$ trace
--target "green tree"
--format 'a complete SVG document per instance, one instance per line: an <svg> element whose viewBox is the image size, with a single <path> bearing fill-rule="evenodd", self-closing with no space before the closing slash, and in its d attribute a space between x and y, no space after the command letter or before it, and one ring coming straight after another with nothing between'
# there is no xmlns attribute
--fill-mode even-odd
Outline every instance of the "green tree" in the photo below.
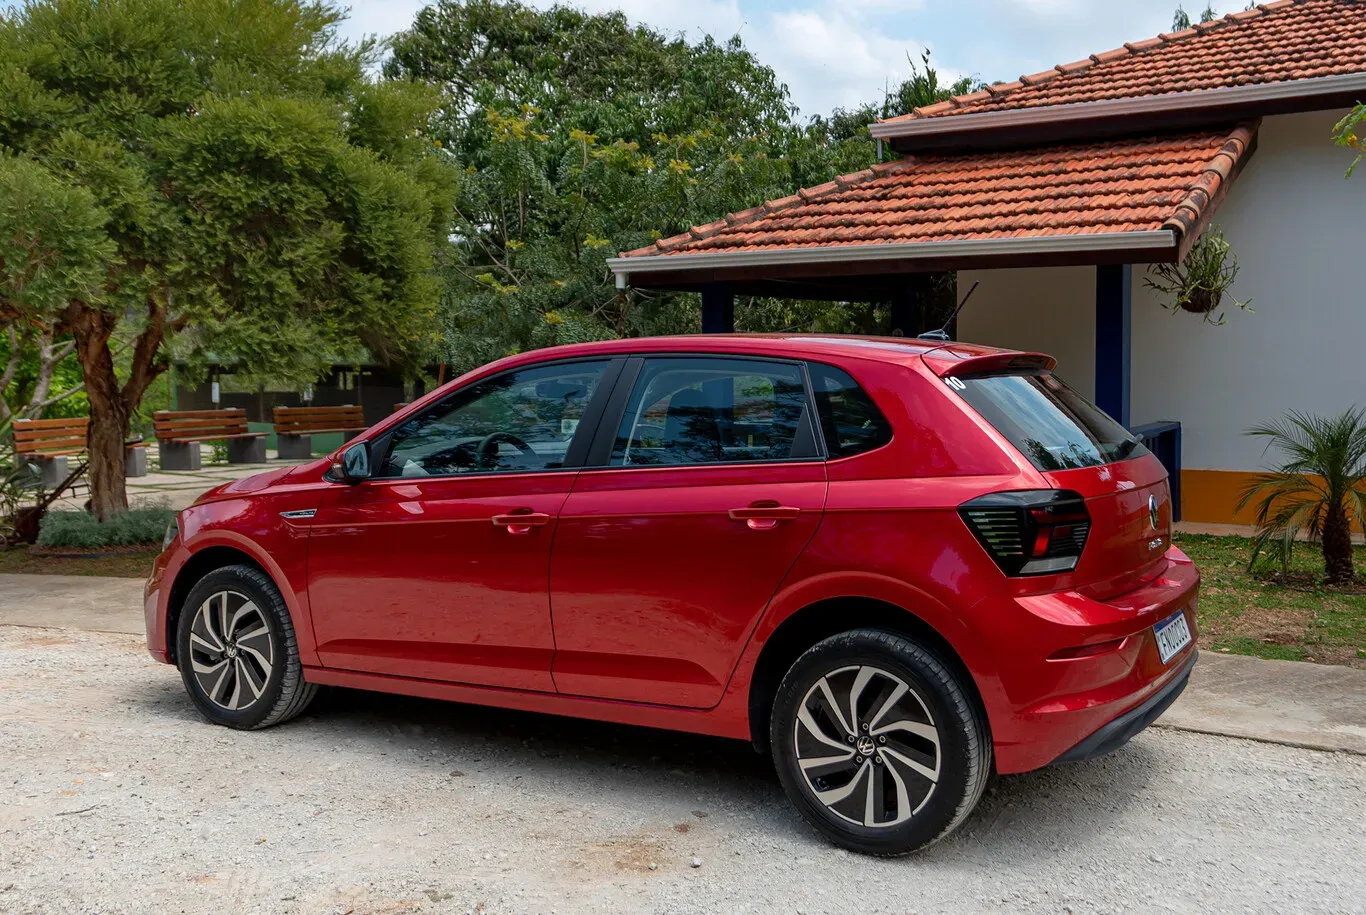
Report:
<svg viewBox="0 0 1366 915"><path fill-rule="evenodd" d="M525 348L606 337L696 330L698 311L696 296L616 290L605 258L868 165L877 153L866 123L914 104L929 104L960 87L942 86L928 63L880 105L804 123L772 70L758 62L737 37L721 42L708 37L694 43L630 24L620 12L594 16L565 6L538 11L513 0L442 0L420 12L410 30L395 37L385 72L393 80L431 80L445 96L435 133L463 170L443 312L447 358L459 370ZM737 325L749 329L874 330L875 312L827 303L745 298L737 302Z"/></svg>
<svg viewBox="0 0 1366 915"><path fill-rule="evenodd" d="M0 154L82 215L86 257L39 291L28 279L19 297L12 283L0 292L0 312L73 339L92 419L89 436L92 507L101 518L126 506L122 450L133 412L168 365L170 347L191 358L208 351L246 371L308 380L335 354L355 352L359 344L394 364L415 363L430 345L439 289L430 268L448 230L448 208L456 179L422 129L439 99L418 86L368 78L374 48L341 44L334 38L340 10L324 0L33 0L0 26ZM30 212L19 236L45 237L38 215ZM17 206L10 183L0 180L0 209ZM93 271L100 275L94 288L78 289Z"/></svg>
<svg viewBox="0 0 1366 915"><path fill-rule="evenodd" d="M1193 24L1191 17L1182 6L1178 6L1173 19L1172 31L1181 31L1191 28ZM1202 24L1210 22L1219 17L1211 3L1207 3L1206 8L1201 12L1198 22Z"/></svg>
<svg viewBox="0 0 1366 915"><path fill-rule="evenodd" d="M1278 555L1286 569L1296 537L1303 533L1319 543L1325 563L1327 581L1331 584L1348 584L1353 581L1352 528L1366 523L1366 409L1356 408L1335 417L1323 417L1291 411L1283 418L1249 430L1248 434L1266 439L1268 448L1274 447L1284 456L1273 472L1261 474L1244 490L1237 509L1255 503L1258 534L1253 544L1251 564L1268 549Z"/></svg>
<svg viewBox="0 0 1366 915"><path fill-rule="evenodd" d="M1357 132L1361 125L1366 122L1366 103L1358 105L1336 125L1334 133L1335 142L1340 146L1354 151L1359 154L1346 171L1349 179L1366 155L1366 141L1361 138Z"/></svg>

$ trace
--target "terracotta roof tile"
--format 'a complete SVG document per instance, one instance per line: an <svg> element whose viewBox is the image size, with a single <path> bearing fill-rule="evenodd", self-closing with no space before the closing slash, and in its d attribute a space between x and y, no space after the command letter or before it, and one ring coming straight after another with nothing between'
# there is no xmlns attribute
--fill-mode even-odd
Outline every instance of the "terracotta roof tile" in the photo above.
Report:
<svg viewBox="0 0 1366 915"><path fill-rule="evenodd" d="M1187 29L1136 42L1011 83L991 87L987 98L976 93L887 120L893 122L932 117L943 117L1130 98L1171 95L1189 91L1255 85L1366 72L1366 3L1361 0L1277 0Z"/></svg>
<svg viewBox="0 0 1366 915"><path fill-rule="evenodd" d="M1201 228L1253 146L1255 126L1247 125L1210 132L1060 145L1040 149L931 155L879 165L730 217L721 229L716 222L623 256L677 255L693 253L883 243L1090 234L1168 229L1184 234Z"/></svg>

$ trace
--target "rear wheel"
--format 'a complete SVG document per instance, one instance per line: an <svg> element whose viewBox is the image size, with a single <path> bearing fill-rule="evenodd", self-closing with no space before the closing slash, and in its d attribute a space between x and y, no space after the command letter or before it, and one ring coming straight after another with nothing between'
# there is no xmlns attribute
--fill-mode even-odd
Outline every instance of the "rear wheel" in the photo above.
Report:
<svg viewBox="0 0 1366 915"><path fill-rule="evenodd" d="M252 566L236 565L217 569L200 580L191 591L180 614L177 636L177 660L188 693L202 714L212 722L239 729L257 729L286 721L303 711L315 696L317 687L304 681L293 627L284 600L270 578Z"/></svg>
<svg viewBox="0 0 1366 915"><path fill-rule="evenodd" d="M808 823L837 844L862 853L890 856L910 853L943 838L965 820L979 800L992 767L990 737L983 715L956 675L935 654L914 641L895 633L864 629L833 636L812 647L795 662L778 689L771 720L771 743L778 774L790 799Z"/></svg>

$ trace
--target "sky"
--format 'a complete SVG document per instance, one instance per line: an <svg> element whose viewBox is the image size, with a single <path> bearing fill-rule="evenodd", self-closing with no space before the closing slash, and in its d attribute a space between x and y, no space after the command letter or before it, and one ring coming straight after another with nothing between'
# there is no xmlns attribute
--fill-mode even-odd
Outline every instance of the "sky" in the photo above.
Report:
<svg viewBox="0 0 1366 915"><path fill-rule="evenodd" d="M568 3L596 12L620 8L630 19L670 34L682 33L694 41L706 33L723 40L737 33L759 60L773 68L805 116L878 99L887 83L896 84L908 74L907 56L929 49L936 68L945 76L971 75L990 82L1010 80L1169 30L1177 0L682 0L578 0ZM351 17L342 29L344 37L386 36L406 27L423 0L350 0ZM1212 5L1221 14L1245 8L1246 0L1222 0ZM1192 17L1204 6L1201 0L1185 0ZM555 0L525 0L535 6L549 7Z"/></svg>

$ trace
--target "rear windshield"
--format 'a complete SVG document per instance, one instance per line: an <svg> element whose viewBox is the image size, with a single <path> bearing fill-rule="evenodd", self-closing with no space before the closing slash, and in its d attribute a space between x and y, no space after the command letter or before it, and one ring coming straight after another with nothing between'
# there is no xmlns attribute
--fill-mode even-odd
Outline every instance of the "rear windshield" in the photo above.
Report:
<svg viewBox="0 0 1366 915"><path fill-rule="evenodd" d="M1041 471L1054 471L1095 466L1124 460L1148 453L1141 443L1125 428L1053 375L1040 373L953 377L946 380L968 403L1014 445Z"/></svg>

